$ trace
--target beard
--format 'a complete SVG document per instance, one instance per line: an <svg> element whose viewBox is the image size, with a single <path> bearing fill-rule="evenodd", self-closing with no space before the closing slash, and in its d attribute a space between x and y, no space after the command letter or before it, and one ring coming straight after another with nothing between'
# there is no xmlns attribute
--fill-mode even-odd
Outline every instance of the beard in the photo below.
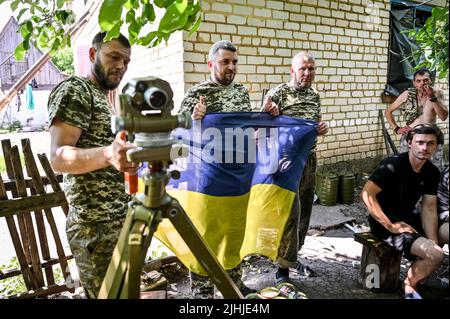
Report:
<svg viewBox="0 0 450 319"><path fill-rule="evenodd" d="M223 85L228 85L232 83L235 77L236 72L228 73L223 73L223 75L221 75L215 68L214 73L214 77L217 82Z"/></svg>
<svg viewBox="0 0 450 319"><path fill-rule="evenodd" d="M104 68L103 67L99 58L97 58L94 63L93 68L93 72L97 80L99 85L104 89L109 90L113 90L119 86L121 80L117 81L112 81L108 80L108 75Z"/></svg>
<svg viewBox="0 0 450 319"><path fill-rule="evenodd" d="M303 82L296 77L294 77L294 86L299 89L307 89L311 87L312 83L312 78L311 80L306 82L304 80Z"/></svg>

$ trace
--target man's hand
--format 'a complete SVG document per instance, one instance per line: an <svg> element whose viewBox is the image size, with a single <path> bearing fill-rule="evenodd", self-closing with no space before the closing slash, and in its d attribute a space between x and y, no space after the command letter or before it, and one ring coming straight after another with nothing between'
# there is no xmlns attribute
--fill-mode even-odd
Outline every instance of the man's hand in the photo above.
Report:
<svg viewBox="0 0 450 319"><path fill-rule="evenodd" d="M411 126L410 128L407 124L406 126L402 127L399 128L396 133L399 134L404 135L408 133L411 129Z"/></svg>
<svg viewBox="0 0 450 319"><path fill-rule="evenodd" d="M267 96L264 101L263 106L263 110L264 112L268 112L273 116L277 116L280 114L278 106L275 102L272 101L270 96Z"/></svg>
<svg viewBox="0 0 450 319"><path fill-rule="evenodd" d="M404 222L395 222L397 223L392 223L387 229L389 232L397 234L406 233L417 233L417 232L413 227L408 224Z"/></svg>
<svg viewBox="0 0 450 319"><path fill-rule="evenodd" d="M428 98L431 98L436 97L436 93L432 87L428 85L424 85L423 88L424 93L426 94Z"/></svg>
<svg viewBox="0 0 450 319"><path fill-rule="evenodd" d="M135 145L128 142L125 142L122 138L122 132L119 132L116 136L112 144L105 148L105 155L107 162L117 169L119 171L128 173L132 174L136 174L138 169L138 165L127 160L126 153L128 150L136 147Z"/></svg>
<svg viewBox="0 0 450 319"><path fill-rule="evenodd" d="M202 96L200 96L199 101L195 106L191 117L192 117L193 120L201 120L204 116L206 112L206 107L204 103L204 97Z"/></svg>
<svg viewBox="0 0 450 319"><path fill-rule="evenodd" d="M323 135L327 133L328 131L328 127L326 123L324 122L319 122L317 128L317 134L319 135Z"/></svg>

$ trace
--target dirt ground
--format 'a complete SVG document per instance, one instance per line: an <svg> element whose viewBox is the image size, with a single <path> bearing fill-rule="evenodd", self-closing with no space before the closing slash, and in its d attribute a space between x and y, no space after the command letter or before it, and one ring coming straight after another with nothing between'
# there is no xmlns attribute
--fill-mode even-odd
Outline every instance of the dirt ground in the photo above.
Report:
<svg viewBox="0 0 450 319"><path fill-rule="evenodd" d="M291 270L290 277L299 290L305 293L309 299L401 299L400 291L389 293L376 293L363 288L359 281L359 262L361 254L362 246L353 240L353 233L345 223L324 227L317 224L310 229L300 255L302 261L311 267L315 272L317 276L308 278L300 276ZM274 285L274 274L277 266L270 260L262 256L249 256L243 262L243 281L249 287L257 290ZM162 267L159 271L167 281L166 299L191 299L191 294L188 273L187 269L178 263L173 263ZM314 204L313 215L328 214L332 211L340 213L354 221L346 223L355 230L364 230L367 225L367 214L362 203L357 202L350 205L340 205L329 207ZM424 297L434 299L449 299L448 280L448 246L445 246L447 254L443 267L423 286L422 292ZM51 298L84 298L82 291L79 288L75 294L66 293L52 296ZM401 267L401 277L403 278L409 265L404 258ZM216 291L215 298L222 299L220 292Z"/></svg>

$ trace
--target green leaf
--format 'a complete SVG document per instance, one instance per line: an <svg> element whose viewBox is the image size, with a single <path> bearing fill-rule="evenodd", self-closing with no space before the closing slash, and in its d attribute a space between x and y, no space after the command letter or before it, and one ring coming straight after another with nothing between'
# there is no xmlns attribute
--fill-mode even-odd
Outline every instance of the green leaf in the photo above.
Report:
<svg viewBox="0 0 450 319"><path fill-rule="evenodd" d="M172 3L176 1L174 0L155 0L154 3L157 7L162 8L168 8L168 6L172 4Z"/></svg>
<svg viewBox="0 0 450 319"><path fill-rule="evenodd" d="M27 23L29 20L28 21L21 24L19 28L20 32L22 36L22 38L24 38L28 37L28 36L30 32L27 26Z"/></svg>
<svg viewBox="0 0 450 319"><path fill-rule="evenodd" d="M144 37L139 38L137 42L137 44L144 46L148 46L155 38L157 36L157 32L150 32L149 34Z"/></svg>
<svg viewBox="0 0 450 319"><path fill-rule="evenodd" d="M40 35L38 40L39 42L39 46L43 48L47 46L45 45L49 45L48 44L49 39L47 34L44 30Z"/></svg>
<svg viewBox="0 0 450 319"><path fill-rule="evenodd" d="M189 13L186 9L188 8L188 0L178 0L173 3L167 8L166 12L160 22L159 26L158 31L164 34L171 33L184 27L189 17Z"/></svg>
<svg viewBox="0 0 450 319"><path fill-rule="evenodd" d="M118 21L107 33L104 39L104 42L106 42L110 41L115 38L118 38L120 34L120 30L123 23L123 21Z"/></svg>
<svg viewBox="0 0 450 319"><path fill-rule="evenodd" d="M26 51L23 45L23 42L22 42L15 48L14 55L14 59L17 61L22 61L24 58Z"/></svg>
<svg viewBox="0 0 450 319"><path fill-rule="evenodd" d="M144 4L142 15L144 23L147 21L148 21L151 23L155 20L156 16L155 11L153 5L149 3L150 4Z"/></svg>
<svg viewBox="0 0 450 319"><path fill-rule="evenodd" d="M66 1L67 0L57 0L56 3L58 9L61 9L64 5Z"/></svg>
<svg viewBox="0 0 450 319"><path fill-rule="evenodd" d="M202 21L201 16L199 13L197 20L193 26L190 30L188 37L190 37L197 31L200 26Z"/></svg>
<svg viewBox="0 0 450 319"><path fill-rule="evenodd" d="M22 8L17 16L17 19L19 22L23 14L27 11L28 11L28 8L23 8L23 10Z"/></svg>
<svg viewBox="0 0 450 319"><path fill-rule="evenodd" d="M129 23L136 22L135 15L135 11L133 10L131 10L127 12L126 17L126 22Z"/></svg>
<svg viewBox="0 0 450 319"><path fill-rule="evenodd" d="M102 4L99 14L98 19L99 24L102 31L109 31L116 26L121 19L122 12L125 1L123 0L105 0Z"/></svg>
<svg viewBox="0 0 450 319"><path fill-rule="evenodd" d="M135 20L134 22L130 23L128 28L129 38L130 43L132 46L135 42L136 44L136 39L137 39L142 26L138 23Z"/></svg>
<svg viewBox="0 0 450 319"><path fill-rule="evenodd" d="M71 25L75 22L76 18L76 16L74 12L70 10L69 12L68 10L68 14L65 21L66 24Z"/></svg>
<svg viewBox="0 0 450 319"><path fill-rule="evenodd" d="M27 31L28 29L29 33L32 33L33 31L33 25L31 21L29 19L26 23Z"/></svg>
<svg viewBox="0 0 450 319"><path fill-rule="evenodd" d="M19 5L21 1L19 0L16 0L12 1L12 2L10 6L11 10L13 11L17 10L18 6Z"/></svg>

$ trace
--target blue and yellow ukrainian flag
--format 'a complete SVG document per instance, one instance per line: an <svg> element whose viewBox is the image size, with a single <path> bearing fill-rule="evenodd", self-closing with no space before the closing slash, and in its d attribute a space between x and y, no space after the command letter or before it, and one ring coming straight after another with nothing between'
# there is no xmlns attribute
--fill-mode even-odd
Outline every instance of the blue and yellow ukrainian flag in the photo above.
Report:
<svg viewBox="0 0 450 319"><path fill-rule="evenodd" d="M316 126L314 122L282 116L273 117L267 113L211 113L206 115L202 121L195 121L192 129L184 131L177 136L189 146L189 155L177 168L181 173L181 179L171 181L167 187L168 193L178 200L196 227L225 269L235 268L245 256L252 254L261 254L275 261L285 225L289 215L307 157L316 138ZM182 239L169 221L165 219L159 226L155 236L171 249L192 272L203 275L207 275Z"/></svg>

